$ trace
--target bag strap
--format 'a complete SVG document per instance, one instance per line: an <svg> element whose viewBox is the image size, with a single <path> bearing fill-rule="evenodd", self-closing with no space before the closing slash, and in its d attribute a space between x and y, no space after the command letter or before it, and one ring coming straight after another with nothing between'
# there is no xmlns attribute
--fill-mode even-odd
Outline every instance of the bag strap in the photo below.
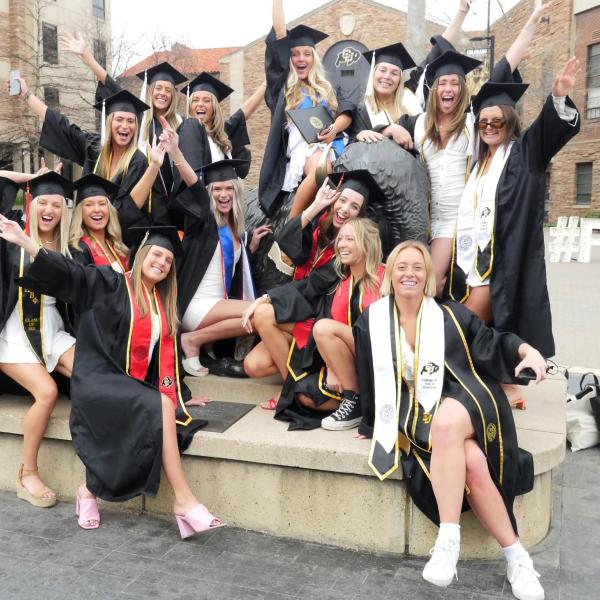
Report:
<svg viewBox="0 0 600 600"><path fill-rule="evenodd" d="M593 372L589 372L582 375L580 382L580 387L581 393L588 388L595 388L596 392L600 394L600 382L597 375ZM588 383L584 386L585 379L589 376L593 377L594 383Z"/></svg>

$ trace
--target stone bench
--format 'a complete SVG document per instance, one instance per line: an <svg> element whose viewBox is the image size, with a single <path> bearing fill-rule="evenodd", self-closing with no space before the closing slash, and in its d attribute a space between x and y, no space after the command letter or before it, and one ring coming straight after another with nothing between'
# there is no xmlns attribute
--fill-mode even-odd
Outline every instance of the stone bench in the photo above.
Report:
<svg viewBox="0 0 600 600"><path fill-rule="evenodd" d="M271 413L256 406L224 433L199 431L184 456L184 467L192 488L211 510L230 525L281 536L370 551L426 555L435 540L436 529L410 501L401 472L382 483L372 473L367 463L370 440L355 440L356 430L337 432L321 430L287 432L287 424L273 420ZM562 379L552 379L526 389L527 411L514 411L520 446L533 453L535 468L535 485L532 492L516 499L515 510L522 541L530 548L546 536L550 525L552 501L552 469L563 461L565 449L565 410L566 382ZM72 448L68 426L69 402L61 398L48 427L40 455L40 467L48 484L64 499L71 500L83 476L83 468ZM12 490L22 453L22 417L30 402L26 397L0 396L0 488ZM216 399L253 403L266 400L277 390L276 380L231 380L209 376L188 382L195 393L208 395ZM497 546L470 513L463 516L461 558L478 558L498 556ZM171 513L172 496L167 485L163 485L157 498L139 498L119 506L165 516Z"/></svg>

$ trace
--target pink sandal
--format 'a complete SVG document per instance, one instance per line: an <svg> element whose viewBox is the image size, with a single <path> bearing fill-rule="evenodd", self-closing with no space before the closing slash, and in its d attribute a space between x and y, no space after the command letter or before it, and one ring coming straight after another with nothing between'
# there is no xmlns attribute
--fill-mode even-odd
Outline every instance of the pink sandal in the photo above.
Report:
<svg viewBox="0 0 600 600"><path fill-rule="evenodd" d="M78 524L82 529L89 530L98 528L100 524L100 517L96 499L85 498L81 498L78 489L76 496L75 512L78 519ZM90 525L88 524L93 521L97 523Z"/></svg>
<svg viewBox="0 0 600 600"><path fill-rule="evenodd" d="M273 397L268 400L268 401L261 403L260 404L260 408L267 411L275 411L277 407L278 402L278 398L274 397Z"/></svg>
<svg viewBox="0 0 600 600"><path fill-rule="evenodd" d="M179 515L175 515L176 520L179 528L180 534L182 539L186 539L196 533L200 533L225 526L225 524L220 522L215 525L211 525L215 521L219 521L204 505L198 504L184 516Z"/></svg>

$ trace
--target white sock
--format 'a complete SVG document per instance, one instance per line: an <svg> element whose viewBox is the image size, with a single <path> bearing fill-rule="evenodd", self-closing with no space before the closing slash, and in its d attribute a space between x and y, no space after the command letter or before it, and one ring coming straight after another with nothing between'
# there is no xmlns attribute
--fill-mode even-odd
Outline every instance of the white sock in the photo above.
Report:
<svg viewBox="0 0 600 600"><path fill-rule="evenodd" d="M460 525L455 523L440 523L438 538L440 540L450 540L460 542Z"/></svg>
<svg viewBox="0 0 600 600"><path fill-rule="evenodd" d="M508 562L515 560L519 556L525 555L529 556L527 552L520 542L518 541L512 545L502 548L505 558Z"/></svg>

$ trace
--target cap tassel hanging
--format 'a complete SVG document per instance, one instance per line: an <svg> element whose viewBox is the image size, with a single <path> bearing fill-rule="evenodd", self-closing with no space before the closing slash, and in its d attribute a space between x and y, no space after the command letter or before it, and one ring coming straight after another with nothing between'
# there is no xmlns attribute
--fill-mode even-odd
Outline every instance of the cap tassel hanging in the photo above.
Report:
<svg viewBox="0 0 600 600"><path fill-rule="evenodd" d="M428 65L426 65L419 79L418 85L416 91L416 97L420 104L423 111L427 110L426 109L425 86L428 90L430 89L427 83L426 78L426 74Z"/></svg>
<svg viewBox="0 0 600 600"><path fill-rule="evenodd" d="M106 102L104 99L102 103L101 120L100 142L102 146L103 146L106 139Z"/></svg>
<svg viewBox="0 0 600 600"><path fill-rule="evenodd" d="M469 102L470 109L466 116L465 125L466 125L469 137L469 141L467 151L467 156L472 157L478 155L479 140L479 136L475 136L475 116L472 101Z"/></svg>
<svg viewBox="0 0 600 600"><path fill-rule="evenodd" d="M145 130L148 117L148 111L144 111L140 125L140 129L138 133L138 149L145 155L147 155L147 147L148 141L143 139L143 133ZM148 86L147 81L147 69L144 72L144 78L139 98L141 101L145 102L147 93Z"/></svg>
<svg viewBox="0 0 600 600"><path fill-rule="evenodd" d="M374 78L375 62L375 51L373 51L372 56L370 70L365 90L365 100L368 98L372 98L374 94L374 89L373 82Z"/></svg>
<svg viewBox="0 0 600 600"><path fill-rule="evenodd" d="M185 112L186 118L190 117L189 107L190 97L190 86L189 84L186 88L186 108Z"/></svg>

